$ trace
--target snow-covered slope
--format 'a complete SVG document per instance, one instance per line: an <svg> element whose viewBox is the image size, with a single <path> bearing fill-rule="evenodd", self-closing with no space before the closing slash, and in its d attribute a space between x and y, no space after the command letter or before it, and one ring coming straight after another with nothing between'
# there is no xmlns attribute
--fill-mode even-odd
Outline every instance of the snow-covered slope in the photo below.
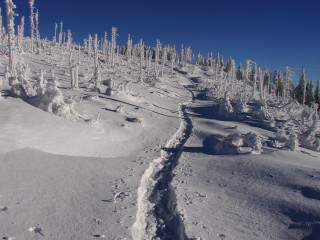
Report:
<svg viewBox="0 0 320 240"><path fill-rule="evenodd" d="M118 56L114 66L110 66L101 60L99 92L91 87L94 68L93 60L80 48L79 79L79 88L72 88L69 64L70 54L65 47L51 45L38 54L30 53L23 54L24 61L29 67L27 75L28 84L39 94L25 97L14 98L7 83L3 84L0 105L0 235L4 239L207 239L318 239L320 223L320 154L302 147L296 151L288 151L289 135L284 133L282 141L275 133L281 124L283 131L293 130L304 135L312 123L312 111L305 112L305 125L295 125L296 117L302 110L298 106L294 116L290 110L297 103L263 105L257 101L252 101L245 107L235 90L230 97L222 91L219 82L213 82L207 69L194 65L181 66L175 63L173 74L169 64L164 65L162 78L148 73L147 66L143 65L143 81L140 81L140 59L132 57L130 62L125 56ZM55 111L42 111L52 92L59 93L56 100L69 108L68 114L57 116ZM209 136L221 143L214 153L202 145ZM41 74L52 90L39 95ZM0 73L4 72L9 59L4 55L0 55ZM254 144L249 145L243 135L252 132ZM114 82L111 95L105 93L110 82ZM240 91L243 87L241 82L236 82L234 88ZM211 101L203 100L206 91L210 93ZM245 150L250 154L237 155ZM208 86L214 87L207 91Z"/></svg>
<svg viewBox="0 0 320 240"><path fill-rule="evenodd" d="M207 102L189 109L190 114L196 114L192 119L194 126L193 134L186 144L178 166L176 170L173 184L176 190L178 209L183 215L188 237L199 237L203 239L319 239L320 219L320 190L319 186L320 174L320 154L304 149L299 152L285 151L264 147L262 154L240 155L214 155L208 152L203 146L203 142L206 137L215 134L229 135L235 133L246 133L250 131L258 133L263 136L273 135L269 131L236 122L215 120L217 113L211 112L213 102Z"/></svg>

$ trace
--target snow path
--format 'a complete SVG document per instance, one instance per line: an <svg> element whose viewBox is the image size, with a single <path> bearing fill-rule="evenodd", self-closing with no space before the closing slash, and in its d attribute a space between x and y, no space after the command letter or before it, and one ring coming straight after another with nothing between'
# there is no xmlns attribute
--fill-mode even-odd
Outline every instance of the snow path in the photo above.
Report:
<svg viewBox="0 0 320 240"><path fill-rule="evenodd" d="M149 167L142 176L140 185L138 189L137 205L138 209L136 216L136 221L131 228L132 234L134 240L151 239L187 239L184 226L181 217L177 210L177 203L175 193L171 184L173 177L173 171L177 164L185 143L191 134L192 132L192 123L186 111L186 104L180 104L178 109L180 118L181 120L180 127L173 137L168 142L165 147L161 150L161 157L154 160L150 163Z"/></svg>

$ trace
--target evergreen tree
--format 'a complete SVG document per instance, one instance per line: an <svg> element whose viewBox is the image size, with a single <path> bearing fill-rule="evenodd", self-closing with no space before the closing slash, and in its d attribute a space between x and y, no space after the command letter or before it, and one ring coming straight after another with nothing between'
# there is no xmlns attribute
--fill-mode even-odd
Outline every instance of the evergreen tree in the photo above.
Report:
<svg viewBox="0 0 320 240"><path fill-rule="evenodd" d="M314 85L312 80L309 80L306 86L306 97L305 104L309 106L311 106L314 101Z"/></svg>
<svg viewBox="0 0 320 240"><path fill-rule="evenodd" d="M295 89L295 98L299 103L304 105L305 103L305 99L306 85L305 76L305 72L304 68L302 68L302 72L298 86Z"/></svg>
<svg viewBox="0 0 320 240"><path fill-rule="evenodd" d="M270 95L272 89L271 88L271 75L267 67L265 65L263 72L263 85L264 89L266 89Z"/></svg>
<svg viewBox="0 0 320 240"><path fill-rule="evenodd" d="M318 80L317 83L315 92L314 97L314 102L318 104L318 110L320 110L320 80Z"/></svg>
<svg viewBox="0 0 320 240"><path fill-rule="evenodd" d="M236 78L239 80L243 80L244 78L244 71L242 67L241 63L240 63L237 70L236 74Z"/></svg>
<svg viewBox="0 0 320 240"><path fill-rule="evenodd" d="M292 81L292 76L294 76L295 75L293 71L287 66L285 66L285 69L283 77L284 77L284 95L287 100L288 100L291 98L292 84L293 86Z"/></svg>

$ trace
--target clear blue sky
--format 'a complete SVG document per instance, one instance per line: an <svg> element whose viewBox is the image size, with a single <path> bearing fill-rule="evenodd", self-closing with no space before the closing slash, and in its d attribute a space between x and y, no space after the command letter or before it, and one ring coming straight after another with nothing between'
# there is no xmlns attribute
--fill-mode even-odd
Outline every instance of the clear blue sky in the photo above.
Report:
<svg viewBox="0 0 320 240"><path fill-rule="evenodd" d="M287 0L245 0L241 1L235 0L224 1L204 0L183 1L167 0L156 1L152 0L35 0L35 5L39 10L39 25L41 37L48 36L51 40L54 33L54 23L64 21L64 30L70 29L76 42L83 42L83 38L87 38L88 34L98 33L101 38L105 30L110 34L112 26L118 27L118 41L121 45L125 44L129 32L136 44L141 37L147 45L154 46L158 37L163 44L174 44L179 48L182 43L186 46L190 45L196 56L199 50L203 55L212 51L215 56L219 52L223 55L225 60L231 55L235 60L237 65L247 58L252 59L261 66L267 65L269 70L280 69L287 65L293 68L297 75L296 80L300 77L302 65L306 70L306 78L316 81L320 78L320 0L307 0L303 1ZM26 19L26 35L30 34L29 25L29 13L28 0L13 0L17 7L16 11L20 16L25 15ZM4 1L0 0L3 17L5 12ZM16 23L20 22L19 18Z"/></svg>

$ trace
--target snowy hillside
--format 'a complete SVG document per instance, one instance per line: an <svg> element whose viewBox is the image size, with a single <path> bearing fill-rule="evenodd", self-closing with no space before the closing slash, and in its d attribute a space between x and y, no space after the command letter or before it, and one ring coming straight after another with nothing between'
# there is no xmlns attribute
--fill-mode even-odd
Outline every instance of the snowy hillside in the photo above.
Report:
<svg viewBox="0 0 320 240"><path fill-rule="evenodd" d="M127 45L121 48L116 45L116 28L112 29L111 40L104 39L99 44L97 35L86 40L83 47L72 42L71 32L67 32L67 41L62 40L63 31L51 41L45 39L24 37L21 25L16 36L9 15L7 30L1 28L0 83L1 88L0 105L0 235L3 239L135 239L320 239L320 141L318 105L310 100L304 88L303 105L293 98L290 76L286 78L280 95L278 86L273 86L253 61L249 61L241 79L237 75L233 58L225 62L220 56L204 58L199 55L197 63L192 60L190 48L182 49L179 56L174 46L162 46L159 40L154 48L144 45L142 40L134 46L129 36Z"/></svg>

